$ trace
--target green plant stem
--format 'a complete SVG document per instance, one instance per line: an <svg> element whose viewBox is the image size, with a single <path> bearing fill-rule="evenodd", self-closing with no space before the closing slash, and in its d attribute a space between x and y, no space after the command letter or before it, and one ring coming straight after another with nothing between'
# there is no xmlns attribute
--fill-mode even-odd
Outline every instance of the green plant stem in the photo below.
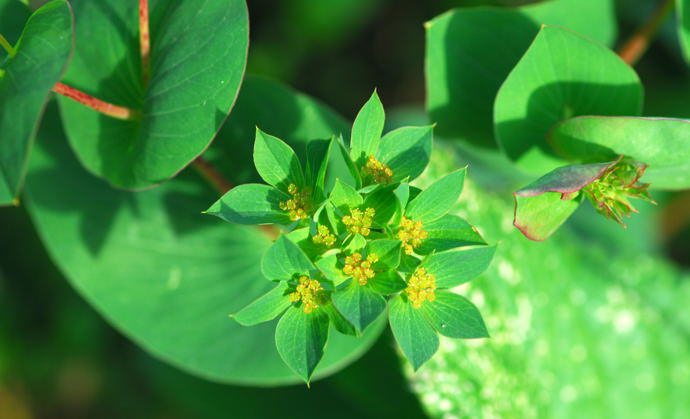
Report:
<svg viewBox="0 0 690 419"><path fill-rule="evenodd" d="M142 73L142 81L145 87L147 86L150 79L150 43L149 20L149 13L148 0L139 0L139 26L140 50Z"/></svg>
<svg viewBox="0 0 690 419"><path fill-rule="evenodd" d="M649 20L642 25L618 50L618 54L624 61L630 65L634 65L642 56L648 48L651 41L661 25L670 14L675 6L675 0L661 0L661 3L655 12L650 16Z"/></svg>
<svg viewBox="0 0 690 419"><path fill-rule="evenodd" d="M234 187L212 164L201 156L199 156L192 162L192 166L197 170L202 177L206 180L222 195ZM260 225L256 227L272 240L276 239L279 235L279 231L274 225Z"/></svg>
<svg viewBox="0 0 690 419"><path fill-rule="evenodd" d="M140 112L132 109L108 103L87 94L70 86L58 82L52 89L54 92L70 98L94 110L111 117L124 120L135 120L141 117Z"/></svg>
<svg viewBox="0 0 690 419"><path fill-rule="evenodd" d="M16 51L12 46L2 34L0 34L0 44L6 51L10 57L14 57L16 55Z"/></svg>

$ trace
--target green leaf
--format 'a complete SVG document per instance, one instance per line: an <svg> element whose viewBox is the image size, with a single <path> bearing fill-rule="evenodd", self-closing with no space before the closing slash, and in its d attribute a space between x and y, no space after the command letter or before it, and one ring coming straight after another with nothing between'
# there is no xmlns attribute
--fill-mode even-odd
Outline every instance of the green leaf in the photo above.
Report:
<svg viewBox="0 0 690 419"><path fill-rule="evenodd" d="M428 301L423 303L420 310L436 331L442 335L453 338L461 338L465 339L490 337L481 315L477 308L473 303L461 296L449 291L437 291L435 297L434 301Z"/></svg>
<svg viewBox="0 0 690 419"><path fill-rule="evenodd" d="M273 320L279 315L283 313L291 304L290 300L287 294L288 286L287 282L280 282L277 286L251 303L235 314L230 316L243 326L252 326L261 323Z"/></svg>
<svg viewBox="0 0 690 419"><path fill-rule="evenodd" d="M380 295L376 293L367 285L362 286L356 280L352 279L343 288L338 290L332 294L332 299L333 303L338 310L355 328L360 333L366 329L368 325L374 322L386 308L386 300Z"/></svg>
<svg viewBox="0 0 690 419"><path fill-rule="evenodd" d="M0 14L0 30L2 34L12 46L16 43L21 35L25 24L31 13L31 9L25 4L17 0L0 0L0 10L3 10ZM0 47L0 61L3 61L7 54L4 48Z"/></svg>
<svg viewBox="0 0 690 419"><path fill-rule="evenodd" d="M540 195L523 197L525 196L515 195L515 211L514 226L522 232L529 240L541 241L545 240L551 236L575 211L579 206L582 201L582 194L570 199L562 199L563 194L555 192L548 192Z"/></svg>
<svg viewBox="0 0 690 419"><path fill-rule="evenodd" d="M403 290L407 287L407 284L395 270L387 270L389 271L379 272L372 278L368 282L368 284L373 291L383 295L391 295L399 292Z"/></svg>
<svg viewBox="0 0 690 419"><path fill-rule="evenodd" d="M352 133L350 145L351 149L351 159L361 167L365 164L369 155L375 155L379 145L384 125L385 115L383 106L376 91L375 90L370 99L364 105L357 115L352 128Z"/></svg>
<svg viewBox="0 0 690 419"><path fill-rule="evenodd" d="M367 240L362 236L356 233L351 239L349 243L345 246L344 250L349 253L356 252L361 252L365 248L367 244Z"/></svg>
<svg viewBox="0 0 690 419"><path fill-rule="evenodd" d="M362 179L359 170L355 164L352 160L348 152L347 148L343 142L342 137L338 137L336 140L340 152L339 154L347 169L355 185L356 189L361 188L362 184Z"/></svg>
<svg viewBox="0 0 690 419"><path fill-rule="evenodd" d="M353 325L336 309L334 305L329 303L322 307L327 314L331 322L337 331L343 334L347 335L356 336L357 333Z"/></svg>
<svg viewBox="0 0 690 419"><path fill-rule="evenodd" d="M317 309L307 315L301 308L290 308L282 317L278 323L275 333L276 348L284 362L308 384L314 371L324 354L324 348L328 339L329 325L329 317L323 310Z"/></svg>
<svg viewBox="0 0 690 419"><path fill-rule="evenodd" d="M369 241L367 245L367 254L375 253L378 257L378 262L374 264L375 270L384 269L394 269L399 265L401 256L401 241L398 240L382 239Z"/></svg>
<svg viewBox="0 0 690 419"><path fill-rule="evenodd" d="M465 167L444 176L433 183L408 204L405 213L407 217L415 221L419 220L425 223L433 221L445 215L453 206L457 201L462 191L467 168Z"/></svg>
<svg viewBox="0 0 690 419"><path fill-rule="evenodd" d="M28 20L20 38L15 47L16 55L0 62L0 152L0 205L17 203L28 165L28 160L33 141L37 131L39 122L52 88L59 80L68 63L72 48L73 36L73 22L72 13L68 2L64 0L56 0L46 4L34 12ZM2 14L7 13L3 7Z"/></svg>
<svg viewBox="0 0 690 419"><path fill-rule="evenodd" d="M379 187L374 191L367 195L362 205L363 208L374 208L375 212L373 219L373 224L377 226L383 226L387 224L398 208L396 197L394 193L395 185L388 185L390 186Z"/></svg>
<svg viewBox="0 0 690 419"><path fill-rule="evenodd" d="M336 254L332 254L322 258L315 262L316 267L318 268L327 279L333 282L335 286L339 285L348 279L349 277L342 272L342 265L337 255Z"/></svg>
<svg viewBox="0 0 690 419"><path fill-rule="evenodd" d="M234 223L250 225L263 224L274 224L289 225L291 221L287 213L279 209L279 204L289 199L288 195L271 186L260 184L246 184L235 187L226 193L208 209L204 213L216 216L224 220Z"/></svg>
<svg viewBox="0 0 690 419"><path fill-rule="evenodd" d="M84 170L71 152L62 132L55 102L48 105L31 159L25 190L25 204L38 234L52 260L75 290L110 324L152 356L194 375L218 382L246 385L274 386L295 383L297 379L277 354L274 342L275 322L245 327L228 318L228 314L237 311L276 285L264 279L260 269L262 256L271 243L259 229L225 223L200 215L200 211L216 198L216 193L192 170L157 188L135 193L113 189ZM328 352L315 373L320 377L330 374L359 358L376 339L385 325L378 321L359 339L336 334L330 339ZM246 153L247 166L252 161Z"/></svg>
<svg viewBox="0 0 690 419"><path fill-rule="evenodd" d="M497 246L480 246L474 248L455 250L451 250L433 254L422 262L421 266L436 276L436 284L440 289L448 288L452 288L467 282L477 277L487 269L493 258Z"/></svg>
<svg viewBox="0 0 690 419"><path fill-rule="evenodd" d="M356 189L338 179L335 184L330 194L329 199L334 206L340 210L345 212L349 209L359 207L364 202L363 199Z"/></svg>
<svg viewBox="0 0 690 419"><path fill-rule="evenodd" d="M448 214L440 218L424 225L422 228L428 232L428 238L422 241L421 245L414 251L422 256L434 252L439 252L459 247L475 245L485 245L486 243L475 227L469 224L466 220L454 215Z"/></svg>
<svg viewBox="0 0 690 419"><path fill-rule="evenodd" d="M514 193L515 199L515 215L514 224L527 238L537 241L542 241L546 239L562 225L578 207L582 200L582 196L577 192L603 175L606 170L616 162L594 164L565 166L556 169L541 177L531 184Z"/></svg>
<svg viewBox="0 0 690 419"><path fill-rule="evenodd" d="M391 300L389 311L389 320L392 332L398 344L406 357L412 365L415 371L435 354L439 346L439 339L437 333L424 317L420 311L416 309L403 297L399 295Z"/></svg>
<svg viewBox="0 0 690 419"><path fill-rule="evenodd" d="M546 135L551 126L560 121L583 114L604 115L639 115L642 106L643 90L636 73L614 53L601 45L571 31L544 25L528 50L503 84L496 99L494 115L498 140L509 157L517 162L520 167L530 172L543 173L563 165L563 161L558 158L546 141Z"/></svg>
<svg viewBox="0 0 690 419"><path fill-rule="evenodd" d="M290 146L281 140L273 136L267 134L257 128L256 133L253 156L255 166L260 176L265 182L287 192L289 184L294 184L301 189L305 184L304 177L301 165L295 153Z"/></svg>
<svg viewBox="0 0 690 419"><path fill-rule="evenodd" d="M314 140L307 143L306 148L307 161L306 162L306 169L307 183L313 190L317 201L321 201L325 196L325 181L332 145L334 141L332 137L330 140Z"/></svg>
<svg viewBox="0 0 690 419"><path fill-rule="evenodd" d="M567 120L555 126L549 133L549 137L557 152L572 160L584 162L613 160L621 154L648 165L644 175L644 181L652 184L653 188L670 189L684 189L690 187L690 121L686 120L666 118L584 116Z"/></svg>
<svg viewBox="0 0 690 419"><path fill-rule="evenodd" d="M245 0L210 0L202 2L161 0L150 4L151 76L147 87L142 81L138 37L138 1L121 1L104 3L87 0L72 0L75 17L76 48L73 61L62 82L107 102L140 111L141 119L125 121L105 116L66 97L58 98L69 141L80 161L91 172L122 188L141 189L156 185L174 176L207 148L218 131L236 99L245 69L248 44L248 15Z"/></svg>
<svg viewBox="0 0 690 419"><path fill-rule="evenodd" d="M285 281L293 279L297 275L309 275L310 271L315 270L314 266L305 253L293 242L284 235L280 235L262 258L261 267L262 273L267 279Z"/></svg>
<svg viewBox="0 0 690 419"><path fill-rule="evenodd" d="M424 170L429 162L432 146L432 136L433 126L423 126L421 127L407 127L399 128L388 133L382 138L377 155L378 160L386 164L393 172L392 182L398 182L409 176L409 181L417 178Z"/></svg>
<svg viewBox="0 0 690 419"><path fill-rule="evenodd" d="M437 134L446 137L459 138L487 147L495 147L493 120L493 108L496 95L501 85L539 31L541 24L555 25L569 28L605 45L612 46L616 40L616 20L614 0L551 0L516 8L500 7L470 7L454 9L433 19L426 24L426 48L425 65L427 100L427 108L432 120L438 123Z"/></svg>

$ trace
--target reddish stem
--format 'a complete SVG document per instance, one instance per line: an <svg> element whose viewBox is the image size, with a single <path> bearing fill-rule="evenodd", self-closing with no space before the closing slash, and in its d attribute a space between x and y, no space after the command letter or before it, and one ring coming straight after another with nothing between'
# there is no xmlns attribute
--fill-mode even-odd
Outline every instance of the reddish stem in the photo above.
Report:
<svg viewBox="0 0 690 419"><path fill-rule="evenodd" d="M219 173L214 166L200 155L196 160L193 161L192 166L216 189L222 194L224 194L234 186ZM277 238L279 234L279 230L273 225L260 225L256 227L270 239L273 240Z"/></svg>
<svg viewBox="0 0 690 419"><path fill-rule="evenodd" d="M63 95L72 99L103 114L119 119L128 120L138 119L140 116L139 112L128 108L111 104L98 99L70 86L61 83L57 83L52 90L57 93Z"/></svg>
<svg viewBox="0 0 690 419"><path fill-rule="evenodd" d="M228 191L233 188L233 185L228 181L205 159L200 155L192 164L206 180L208 180L221 194L225 194Z"/></svg>
<svg viewBox="0 0 690 419"><path fill-rule="evenodd" d="M618 54L624 61L630 65L634 65L642 56L646 52L653 37L665 19L673 9L675 5L675 0L662 0L661 4L647 22L640 27L618 50Z"/></svg>
<svg viewBox="0 0 690 419"><path fill-rule="evenodd" d="M150 43L149 20L149 13L148 0L139 0L139 24L140 44L140 48L142 72L142 80L145 86L147 85L150 79Z"/></svg>

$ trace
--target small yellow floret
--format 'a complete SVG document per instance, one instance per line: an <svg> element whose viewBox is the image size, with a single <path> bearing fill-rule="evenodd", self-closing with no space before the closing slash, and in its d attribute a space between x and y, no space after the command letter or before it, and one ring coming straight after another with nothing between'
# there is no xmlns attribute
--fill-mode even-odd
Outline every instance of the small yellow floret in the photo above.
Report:
<svg viewBox="0 0 690 419"><path fill-rule="evenodd" d="M408 281L408 285L405 291L414 308L419 309L425 301L435 301L435 291L437 287L435 282L436 278L435 274L427 273L423 267L419 267L415 271L412 276Z"/></svg>
<svg viewBox="0 0 690 419"><path fill-rule="evenodd" d="M390 183L393 175L393 171L385 164L379 161L372 155L370 155L368 161L363 169L363 173L369 175L373 178L376 183Z"/></svg>
<svg viewBox="0 0 690 419"><path fill-rule="evenodd" d="M299 277L299 285L297 285L295 292L289 294L290 302L301 302L304 313L309 314L315 309L319 307L319 294L324 290L319 282L306 276Z"/></svg>
<svg viewBox="0 0 690 419"><path fill-rule="evenodd" d="M300 192L295 184L290 184L288 188L288 193L293 197L284 202L279 202L279 208L284 211L288 212L291 220L295 221L301 219L308 218L308 213L311 209L310 194L311 196L311 189L307 187Z"/></svg>
<svg viewBox="0 0 690 419"><path fill-rule="evenodd" d="M414 248L419 247L424 239L428 238L428 232L422 229L423 225L422 221L413 221L403 216L400 225L400 229L397 234L398 238L402 241L404 250L406 254L411 255L413 252Z"/></svg>
<svg viewBox="0 0 690 419"><path fill-rule="evenodd" d="M332 247L335 243L335 237L327 227L321 224L317 230L316 236L312 236L311 241L317 244L322 244L327 247Z"/></svg>
<svg viewBox="0 0 690 419"><path fill-rule="evenodd" d="M343 269L343 273L354 278L359 284L363 286L367 284L368 280L375 276L375 272L371 266L379 260L377 255L373 253L369 254L365 260L363 260L362 255L356 251L351 256L347 256L345 260L345 265Z"/></svg>
<svg viewBox="0 0 690 419"><path fill-rule="evenodd" d="M364 212L359 209L355 209L351 210L351 215L344 216L342 220L344 224L348 227L348 231L354 234L360 234L363 236L368 236L371 230L370 229L376 211L372 208L366 208Z"/></svg>

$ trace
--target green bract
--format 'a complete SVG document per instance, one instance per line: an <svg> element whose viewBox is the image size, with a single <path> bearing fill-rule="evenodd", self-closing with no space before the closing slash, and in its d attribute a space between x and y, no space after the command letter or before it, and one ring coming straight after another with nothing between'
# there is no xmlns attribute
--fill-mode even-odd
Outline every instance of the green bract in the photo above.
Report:
<svg viewBox="0 0 690 419"><path fill-rule="evenodd" d="M242 325L254 325L280 317L275 336L278 352L287 365L308 383L325 350L331 324L341 334L359 336L390 307L389 320L397 342L417 370L438 348L438 333L453 338L476 338L488 335L480 314L470 302L448 290L476 277L490 264L495 248L487 245L476 230L462 218L448 214L462 192L466 168L449 173L422 190L408 184L427 167L432 145L432 127L403 127L383 135L384 110L376 92L359 113L352 128L351 148L336 136L327 141L315 140L306 145L304 161L284 142L257 129L254 150L254 163L261 178L271 186L255 184L241 185L231 190L206 211L228 221L241 224L276 224L280 226L279 236L264 254L261 267L264 278L277 282L275 288L232 316ZM333 149L339 150L351 176L328 181L333 172L329 158Z"/></svg>

